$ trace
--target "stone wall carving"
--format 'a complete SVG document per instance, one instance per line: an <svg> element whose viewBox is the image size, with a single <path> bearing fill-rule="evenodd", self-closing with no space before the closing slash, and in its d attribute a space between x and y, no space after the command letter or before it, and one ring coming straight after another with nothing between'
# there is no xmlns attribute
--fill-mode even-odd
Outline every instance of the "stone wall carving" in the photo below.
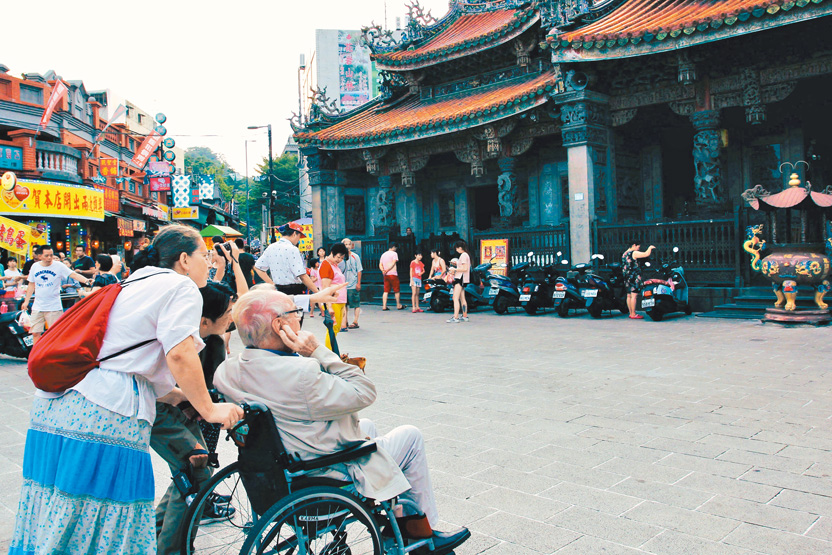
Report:
<svg viewBox="0 0 832 555"><path fill-rule="evenodd" d="M395 192L392 186L392 178L389 176L379 176L379 189L376 197L377 211L375 225L376 229L376 233L380 233L379 229L384 230L395 225L396 218L395 211Z"/></svg>
<svg viewBox="0 0 832 555"><path fill-rule="evenodd" d="M752 68L743 68L740 73L740 77L742 85L742 104L746 109L746 121L752 125L764 123L766 117L765 105L762 100L760 79L759 72Z"/></svg>
<svg viewBox="0 0 832 555"><path fill-rule="evenodd" d="M501 218L507 220L511 218L516 211L517 201L517 196L516 177L514 173L514 169L516 164L516 159L511 157L503 157L498 160L498 164L502 173L498 177L497 181L498 193L498 204Z"/></svg>
<svg viewBox="0 0 832 555"><path fill-rule="evenodd" d="M631 108L633 109L628 109L611 112L610 116L611 118L611 124L616 127L623 125L630 122L636 116L637 112L637 108Z"/></svg>
<svg viewBox="0 0 832 555"><path fill-rule="evenodd" d="M714 203L722 201L723 192L721 186L721 168L719 156L719 148L720 140L718 128L719 122L719 112L715 110L707 110L694 113L690 118L697 132L694 137L693 154L695 170L694 187L697 202L704 203Z"/></svg>

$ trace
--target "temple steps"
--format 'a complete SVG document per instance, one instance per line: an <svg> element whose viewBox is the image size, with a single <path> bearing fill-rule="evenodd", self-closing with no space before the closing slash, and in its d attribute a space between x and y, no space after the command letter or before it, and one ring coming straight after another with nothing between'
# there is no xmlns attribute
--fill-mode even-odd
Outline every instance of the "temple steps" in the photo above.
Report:
<svg viewBox="0 0 832 555"><path fill-rule="evenodd" d="M715 306L713 311L698 314L698 317L732 319L762 319L765 314L766 308L773 307L776 299L770 287L747 287L739 290L739 294L733 297L733 302ZM817 308L814 299L814 291L807 287L800 287L796 303L799 308Z"/></svg>

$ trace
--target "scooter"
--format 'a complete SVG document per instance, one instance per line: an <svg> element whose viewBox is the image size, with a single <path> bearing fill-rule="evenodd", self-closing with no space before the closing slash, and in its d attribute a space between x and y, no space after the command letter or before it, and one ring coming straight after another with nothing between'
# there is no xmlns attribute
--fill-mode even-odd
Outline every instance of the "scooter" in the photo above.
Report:
<svg viewBox="0 0 832 555"><path fill-rule="evenodd" d="M558 276L560 271L557 264L555 263L544 266L538 266L532 263L525 271L525 275L520 290L519 302L528 315L534 315L540 309L552 308L554 306L552 293L555 281ZM533 255L533 251L528 254L530 260ZM562 253L558 251L557 256L560 257Z"/></svg>
<svg viewBox="0 0 832 555"><path fill-rule="evenodd" d="M464 289L468 310L475 310L480 307L488 306L492 304L491 288L486 289L490 284L491 280L503 277L492 274L488 271L493 267L492 261L481 264L473 268L470 273L471 279L470 283L464 285Z"/></svg>
<svg viewBox="0 0 832 555"><path fill-rule="evenodd" d="M453 291L451 285L441 278L430 278L425 280L427 290L423 297L423 302L429 306L430 310L437 313L441 313L453 305Z"/></svg>
<svg viewBox="0 0 832 555"><path fill-rule="evenodd" d="M643 285L641 293L641 307L653 321L661 321L667 313L682 312L689 316L692 312L689 302L689 293L683 268L676 260L662 261L658 273L658 277L646 280ZM674 254L679 252L679 247L673 247ZM644 265L649 267L649 261Z"/></svg>
<svg viewBox="0 0 832 555"><path fill-rule="evenodd" d="M20 322L21 316L25 313L22 311L13 311L0 314L0 353L9 355L14 357L27 359L33 345L33 339L26 328Z"/></svg>
<svg viewBox="0 0 832 555"><path fill-rule="evenodd" d="M555 283L553 294L553 303L558 315L563 318L567 317L570 309L578 310L587 308L587 299L581 293L581 277L589 268L589 264L583 263L572 266L572 268L565 272L565 276L559 276ZM561 262L568 267L568 261Z"/></svg>
<svg viewBox="0 0 832 555"><path fill-rule="evenodd" d="M623 315L628 312L624 295L623 275L620 264L610 264L611 274L609 281L598 273L600 263L605 257L600 254L594 254L591 258L591 269L578 279L579 287L579 293L583 298L589 314L594 318L600 318L605 311L619 310Z"/></svg>
<svg viewBox="0 0 832 555"><path fill-rule="evenodd" d="M510 307L517 307L521 306L519 298L520 296L520 285L525 278L525 274L531 262L526 261L515 266L509 271L509 275L505 276L496 274L490 274L490 288L489 293L491 297L495 313L499 314L503 314L507 313Z"/></svg>

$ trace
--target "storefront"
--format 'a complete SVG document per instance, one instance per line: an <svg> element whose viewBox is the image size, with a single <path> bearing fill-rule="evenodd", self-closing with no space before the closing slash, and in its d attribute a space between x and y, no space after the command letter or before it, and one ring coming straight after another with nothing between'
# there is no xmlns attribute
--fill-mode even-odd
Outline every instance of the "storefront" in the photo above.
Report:
<svg viewBox="0 0 832 555"><path fill-rule="evenodd" d="M104 192L95 188L44 180L25 179L15 180L6 182L0 192L0 214L28 225L34 230L27 258L31 258L33 248L38 245L49 244L58 252L63 252L71 257L76 246L83 246L88 254L97 248L96 241L91 238L91 229L95 222L104 222Z"/></svg>

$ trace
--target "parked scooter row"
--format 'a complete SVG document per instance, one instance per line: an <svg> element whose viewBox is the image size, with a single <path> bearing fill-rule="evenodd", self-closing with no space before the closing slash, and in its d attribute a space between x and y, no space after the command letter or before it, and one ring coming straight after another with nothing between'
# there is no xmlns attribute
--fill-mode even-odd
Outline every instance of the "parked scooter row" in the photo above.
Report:
<svg viewBox="0 0 832 555"><path fill-rule="evenodd" d="M606 266L608 277L601 276L602 255L596 254L591 257L591 264L583 263L570 266L568 260L561 259L562 253L558 252L555 262L541 266L533 262L534 252L529 252L527 261L514 266L506 276L491 272L493 260L473 268L471 272L471 283L467 284L464 291L469 310L491 305L497 314L506 314L513 308L521 308L530 315L553 308L560 317L567 317L571 311L586 310L594 318L601 318L605 312L618 311L623 314L627 313L625 285L621 265L615 262ZM651 268L651 262L644 263L649 277L643 284L641 307L655 321L660 321L664 315L674 312L690 313L684 270L676 261L662 261L657 268ZM433 278L426 280L428 289L423 298L433 312L443 312L453 307L453 287L443 279Z"/></svg>

